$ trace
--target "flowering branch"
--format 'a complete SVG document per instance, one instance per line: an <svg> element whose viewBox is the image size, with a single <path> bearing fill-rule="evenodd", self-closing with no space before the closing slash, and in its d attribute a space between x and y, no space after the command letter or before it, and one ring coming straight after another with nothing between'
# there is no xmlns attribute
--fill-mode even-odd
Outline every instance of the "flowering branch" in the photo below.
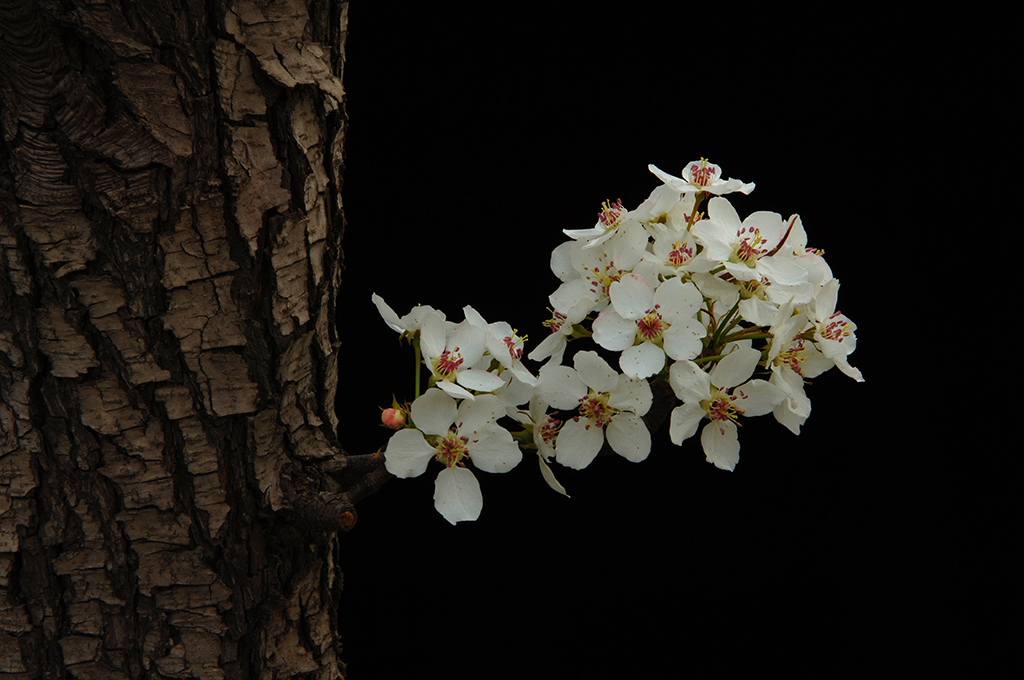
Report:
<svg viewBox="0 0 1024 680"><path fill-rule="evenodd" d="M551 463L582 470L604 451L638 463L650 455L651 433L668 420L670 440L679 446L706 421L700 439L707 460L720 469L733 470L739 459L738 429L741 419L769 414L796 435L811 411L804 383L834 366L859 382L864 378L847 360L856 347L855 324L835 309L839 284L820 252L809 248L801 220L759 210L742 220L724 195L751 192L755 184L722 178L721 168L704 159L687 164L678 178L650 165L648 169L663 182L636 209L628 210L620 200L603 202L593 228L563 231L570 239L551 252L551 268L561 283L549 297L548 335L525 359L545 363L538 371L527 367L522 353L525 340L506 322L487 322L474 308L465 306L463 319L454 322L433 307L419 306L400 318L376 293L372 298L387 325L412 342L416 356L415 397L410 407L385 409L382 419L395 430L384 451L386 473L399 477L419 477L434 460L443 467L435 480L435 507L450 523L477 519L483 506L480 485L468 464L487 473L503 473L521 463L524 451L536 455L543 478L554 491L568 495L555 477ZM564 363L568 343L582 340L597 347L572 352L570 365ZM420 366L430 371L427 389L421 392ZM368 489L384 475L368 473Z"/></svg>

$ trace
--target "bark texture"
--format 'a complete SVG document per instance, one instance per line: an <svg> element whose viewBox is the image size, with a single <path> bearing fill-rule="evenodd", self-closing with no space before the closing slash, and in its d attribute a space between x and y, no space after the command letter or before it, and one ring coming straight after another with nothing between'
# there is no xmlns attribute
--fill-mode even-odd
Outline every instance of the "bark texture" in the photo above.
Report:
<svg viewBox="0 0 1024 680"><path fill-rule="evenodd" d="M342 74L348 3L311 0L150 0L136 2L14 0L1 4L0 138L0 678L340 679L336 618L340 589L336 532L355 521L344 474L352 470L336 442L337 335L335 312L342 260L341 184L345 122Z"/></svg>

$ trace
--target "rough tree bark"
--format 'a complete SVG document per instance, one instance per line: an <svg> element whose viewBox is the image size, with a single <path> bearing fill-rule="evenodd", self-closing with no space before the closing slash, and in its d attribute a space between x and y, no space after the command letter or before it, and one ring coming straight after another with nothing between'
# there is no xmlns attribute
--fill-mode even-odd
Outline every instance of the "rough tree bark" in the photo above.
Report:
<svg viewBox="0 0 1024 680"><path fill-rule="evenodd" d="M18 0L0 4L0 114L0 645L0 678L341 678L336 619L342 576L337 567L337 532L354 522L353 498L381 481L377 460L360 471L338 446L336 302L342 261L342 145L346 125L342 81L348 3L317 0L153 0L108 3L89 0Z"/></svg>

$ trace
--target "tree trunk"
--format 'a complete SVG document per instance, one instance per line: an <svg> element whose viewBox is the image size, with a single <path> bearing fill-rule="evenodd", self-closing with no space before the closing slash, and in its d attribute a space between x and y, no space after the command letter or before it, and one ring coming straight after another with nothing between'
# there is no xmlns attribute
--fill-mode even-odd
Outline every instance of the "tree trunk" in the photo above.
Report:
<svg viewBox="0 0 1024 680"><path fill-rule="evenodd" d="M343 579L337 568L337 533L355 520L349 461L338 447L336 302L342 261L340 189L346 119L341 81L348 3L317 0L211 0L123 2L21 0L1 5L0 202L0 678L341 678L335 618ZM363 484L380 482L380 471L371 460Z"/></svg>

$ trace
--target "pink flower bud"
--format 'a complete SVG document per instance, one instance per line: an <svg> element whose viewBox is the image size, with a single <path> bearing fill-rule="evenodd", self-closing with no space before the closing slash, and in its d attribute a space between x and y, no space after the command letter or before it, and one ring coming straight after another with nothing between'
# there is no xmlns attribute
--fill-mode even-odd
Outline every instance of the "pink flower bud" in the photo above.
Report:
<svg viewBox="0 0 1024 680"><path fill-rule="evenodd" d="M383 410L381 417L382 423L389 428L398 429L402 427L406 421L406 414L402 409L392 408L388 408Z"/></svg>

